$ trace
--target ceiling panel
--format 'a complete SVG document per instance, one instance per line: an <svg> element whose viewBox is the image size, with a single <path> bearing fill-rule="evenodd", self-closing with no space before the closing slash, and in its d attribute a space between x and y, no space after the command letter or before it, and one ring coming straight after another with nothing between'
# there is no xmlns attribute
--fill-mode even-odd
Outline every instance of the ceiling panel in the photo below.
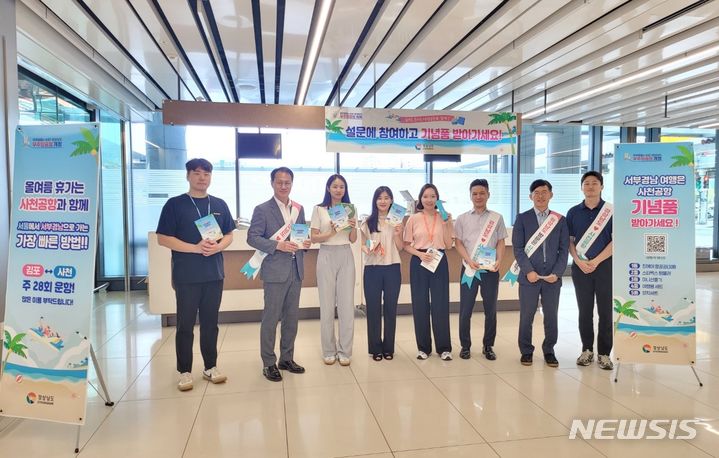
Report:
<svg viewBox="0 0 719 458"><path fill-rule="evenodd" d="M212 8L222 41L231 74L233 80L228 84L233 84L241 102L246 103L261 103L261 92L257 65L258 61L255 46L252 6L251 1L241 0L230 1L214 2Z"/></svg>
<svg viewBox="0 0 719 458"><path fill-rule="evenodd" d="M415 1L408 4L404 11L396 20L396 25L388 34L385 41L378 46L378 51L371 62L365 64L369 69L357 80L352 91L343 97L342 106L357 106L361 100L373 86L375 81L382 75L401 52L410 42L442 2L438 0L425 0L420 2ZM373 106L371 99L366 106ZM376 50L372 50L373 55Z"/></svg>
<svg viewBox="0 0 719 458"><path fill-rule="evenodd" d="M190 62L206 89L211 101L218 102L224 102L229 101L212 61L213 57L209 54L202 40L201 32L197 27L187 1L169 0L157 0L161 13L167 18Z"/></svg>
<svg viewBox="0 0 719 458"><path fill-rule="evenodd" d="M307 95L306 104L311 105L324 105L332 89L351 53L372 11L371 3L367 1L367 7L358 10L353 2L347 2L337 1L334 6L331 18Z"/></svg>
<svg viewBox="0 0 719 458"><path fill-rule="evenodd" d="M715 119L719 63L719 1L635 0L378 0L374 2L335 0L316 62L304 61L307 42L314 22L315 0L43 0L22 0L48 27L62 33L78 51L96 61L101 70L139 98L160 106L164 98L181 99L205 98L226 102L236 94L241 102L262 103L262 84L266 103L294 104L302 67L314 68L304 102L309 105L337 104L339 98L343 105L488 111L514 109L531 122L575 122L620 125L695 125ZM23 29L27 61L42 68L36 57L52 47L42 42L48 34ZM110 91L97 91L84 77L67 81L101 98L107 107ZM67 75L66 67L48 61L46 71L52 67ZM278 37L278 14L282 14L283 29ZM255 35L260 36L261 52L256 47Z"/></svg>

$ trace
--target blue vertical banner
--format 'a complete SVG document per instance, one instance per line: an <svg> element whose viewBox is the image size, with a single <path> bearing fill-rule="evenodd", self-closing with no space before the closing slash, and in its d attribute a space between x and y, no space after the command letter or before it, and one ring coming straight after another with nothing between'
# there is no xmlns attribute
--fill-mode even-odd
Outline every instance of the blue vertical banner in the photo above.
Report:
<svg viewBox="0 0 719 458"><path fill-rule="evenodd" d="M615 149L613 263L614 346L616 359L621 362L675 364L693 364L696 356L695 257L694 190L694 157L692 143L646 143L642 144L618 144Z"/></svg>
<svg viewBox="0 0 719 458"><path fill-rule="evenodd" d="M83 425L85 418L91 305L94 282L99 166L99 124L70 124L64 125L19 127L16 131L5 320L0 383L0 415Z"/></svg>

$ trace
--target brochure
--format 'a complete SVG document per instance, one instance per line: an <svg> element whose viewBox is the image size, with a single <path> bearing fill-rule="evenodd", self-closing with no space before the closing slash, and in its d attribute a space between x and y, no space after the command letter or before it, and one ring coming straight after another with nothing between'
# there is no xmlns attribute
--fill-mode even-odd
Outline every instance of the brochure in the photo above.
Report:
<svg viewBox="0 0 719 458"><path fill-rule="evenodd" d="M348 226L344 228L345 231L349 231L352 229L349 225L349 220L354 219L356 216L356 209L354 205L350 203L343 203L340 205L344 206L348 217Z"/></svg>
<svg viewBox="0 0 719 458"><path fill-rule="evenodd" d="M210 214L206 216L195 221L195 224L198 229L203 240L218 240L222 238L223 234L221 229L214 215Z"/></svg>
<svg viewBox="0 0 719 458"><path fill-rule="evenodd" d="M476 262L483 268L490 267L494 265L496 261L496 249L482 246L478 250Z"/></svg>
<svg viewBox="0 0 719 458"><path fill-rule="evenodd" d="M382 246L381 242L375 240L369 239L367 239L365 243L366 247L367 247L370 254L376 254L380 256L384 256L385 251L383 246Z"/></svg>
<svg viewBox="0 0 719 458"><path fill-rule="evenodd" d="M349 216L346 208L343 204L339 204L329 208L328 211L331 220L336 226L336 230L339 231L349 227Z"/></svg>
<svg viewBox="0 0 719 458"><path fill-rule="evenodd" d="M430 271L434 273L444 255L444 252L433 248L429 248L426 252L433 255L432 261L428 262L423 261L420 265Z"/></svg>
<svg viewBox="0 0 719 458"><path fill-rule="evenodd" d="M401 225L403 221L407 211L407 209L393 202L388 212L387 218L388 222L392 226L396 226Z"/></svg>
<svg viewBox="0 0 719 458"><path fill-rule="evenodd" d="M306 224L292 224L290 237L290 241L300 246L301 247L303 245L304 241L309 239L309 226Z"/></svg>

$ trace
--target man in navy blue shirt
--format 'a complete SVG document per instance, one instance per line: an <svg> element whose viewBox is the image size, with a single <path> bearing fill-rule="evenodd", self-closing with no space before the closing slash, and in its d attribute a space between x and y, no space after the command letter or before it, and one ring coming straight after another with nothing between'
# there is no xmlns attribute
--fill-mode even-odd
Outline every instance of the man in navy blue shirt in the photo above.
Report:
<svg viewBox="0 0 719 458"><path fill-rule="evenodd" d="M579 312L578 320L583 351L576 361L579 366L589 366L594 359L593 345L594 341L594 305L596 296L597 311L599 317L597 339L598 364L602 369L611 370L613 366L610 356L613 338L612 315L612 234L611 205L602 200L603 178L599 172L589 171L581 177L581 188L585 197L584 201L570 209L567 216L570 239L569 251L573 259L573 264L571 270Z"/></svg>
<svg viewBox="0 0 719 458"><path fill-rule="evenodd" d="M227 378L216 367L217 354L218 318L223 289L224 271L222 251L232 242L235 225L227 205L224 201L207 193L212 178L212 164L204 159L192 159L186 163L189 191L168 200L162 210L157 229L158 243L172 250L172 277L177 303L176 345L177 369L180 375L177 389L184 391L192 389L193 330L198 310L200 323L200 346L204 364L203 378L215 383L223 383ZM202 233L199 227L204 228Z"/></svg>

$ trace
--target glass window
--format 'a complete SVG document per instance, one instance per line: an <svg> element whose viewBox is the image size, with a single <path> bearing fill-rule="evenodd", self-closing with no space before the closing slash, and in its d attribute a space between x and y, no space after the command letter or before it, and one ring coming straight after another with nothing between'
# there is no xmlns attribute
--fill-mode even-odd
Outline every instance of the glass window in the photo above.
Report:
<svg viewBox="0 0 719 458"><path fill-rule="evenodd" d="M335 173L335 154L326 152L325 141L325 134L323 130L281 129L262 128L261 133L280 133L282 137L282 159L238 159L240 191L240 204L239 211L240 217L249 221L256 206L272 197L273 193L270 183L270 174L273 169L282 166L291 168L294 175L293 186L290 198L304 206L306 220L310 219L313 206L321 202L324 195L324 185L329 176ZM356 200L352 183L348 182L351 200ZM240 132L257 132L257 128L242 128Z"/></svg>
<svg viewBox="0 0 719 458"><path fill-rule="evenodd" d="M433 162L433 181L438 188L442 200L446 201L445 208L452 214L455 219L462 213L469 211L472 207L469 188L470 183L476 178L486 178L489 184L490 198L487 207L502 214L507 225L511 225L511 202L512 196L511 189L512 183L511 176L511 156L507 155L500 156L496 155L463 154L460 162Z"/></svg>
<svg viewBox="0 0 719 458"><path fill-rule="evenodd" d="M589 127L566 125L561 126L524 124L520 141L520 180L519 199L520 213L532 208L529 189L531 183L537 179L547 179L552 185L554 194L549 208L565 215L570 208L580 202L583 198L581 191L580 176L589 169Z"/></svg>
<svg viewBox="0 0 719 458"><path fill-rule="evenodd" d="M101 129L101 166L100 199L99 258L99 275L103 278L124 276L124 249L123 212L119 210L123 208L122 147L123 124L121 120L109 113L103 111L100 115Z"/></svg>
<svg viewBox="0 0 719 458"><path fill-rule="evenodd" d="M238 209L235 163L235 128L225 127L191 126L184 127L163 125L159 116L147 123L132 122L132 176L133 236L133 275L145 275L147 271L147 233L155 230L161 210L168 198L187 192L185 162L191 158L200 157L207 159L213 164L212 183L209 192L225 201L236 218ZM324 182L334 171L334 153L325 153L324 132L317 130L262 129L262 132L281 133L282 139L283 159L244 159L237 161L239 172L239 216L249 222L255 206L271 197L270 171L279 166L291 167L295 175L292 198L304 206L308 218L312 206L322 200ZM240 128L245 132L257 132L257 128Z"/></svg>
<svg viewBox="0 0 719 458"><path fill-rule="evenodd" d="M422 154L403 153L399 154L384 154L344 153L340 156L340 172L347 179L351 200L355 204L360 215L370 215L372 207L372 197L376 188L380 186L388 186L392 191L396 202L403 206L407 205L399 191L407 190L415 200L420 189L427 181L426 167ZM440 195L444 198L440 188Z"/></svg>
<svg viewBox="0 0 719 458"><path fill-rule="evenodd" d="M716 130L708 129L691 129L663 128L661 132L661 142L689 142L693 144L695 161L695 227L697 254L700 258L710 258L713 245L714 223L714 207L716 188L716 171L715 164L717 147L716 142Z"/></svg>
<svg viewBox="0 0 719 458"><path fill-rule="evenodd" d="M90 112L84 108L82 102L78 100L51 84L29 73L21 68L18 75L18 98L19 124L24 125L52 124L78 122L91 122Z"/></svg>
<svg viewBox="0 0 719 458"><path fill-rule="evenodd" d="M601 196L608 201L613 202L614 181L614 161L615 145L620 143L620 128L613 126L607 126L602 128L602 172L604 179L604 189Z"/></svg>

